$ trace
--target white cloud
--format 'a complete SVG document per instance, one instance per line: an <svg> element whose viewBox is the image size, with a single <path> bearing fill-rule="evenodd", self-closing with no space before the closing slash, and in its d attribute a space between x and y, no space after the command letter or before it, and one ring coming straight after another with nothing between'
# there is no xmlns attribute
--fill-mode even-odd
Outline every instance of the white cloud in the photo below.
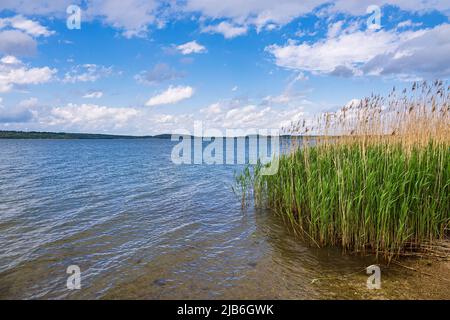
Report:
<svg viewBox="0 0 450 320"><path fill-rule="evenodd" d="M56 69L52 69L48 67L36 68L29 68L22 63L17 58L10 56L6 56L1 59L0 68L0 92L8 92L17 86L20 86L34 84L40 84L48 82L53 78L57 71Z"/></svg>
<svg viewBox="0 0 450 320"><path fill-rule="evenodd" d="M221 113L222 111L221 104L219 103L214 103L207 107L200 110L200 112L204 114L208 117L216 115Z"/></svg>
<svg viewBox="0 0 450 320"><path fill-rule="evenodd" d="M105 106L94 104L74 104L70 103L64 106L50 107L41 106L35 110L31 109L37 105L37 100L29 99L20 103L22 107L12 112L0 113L0 123L14 123L15 129L78 132L129 134L144 134L174 133L184 129L192 132L195 121L202 121L205 129L216 129L223 130L223 134L226 134L225 129L266 129L279 128L299 119L303 114L303 108L308 104L300 103L294 106L268 105L263 102L257 103L235 100L217 102L212 104L196 113L187 113L173 114L157 113L155 109L149 108L129 108Z"/></svg>
<svg viewBox="0 0 450 320"><path fill-rule="evenodd" d="M21 15L16 15L16 16L4 18L0 18L0 52L13 55L30 56L34 54L36 50L37 44L33 37L39 37L41 36L48 37L56 32L49 30L38 22L26 18Z"/></svg>
<svg viewBox="0 0 450 320"><path fill-rule="evenodd" d="M218 33L222 34L225 38L230 39L247 33L247 27L245 26L237 26L225 21L223 21L216 25L210 25L202 28L202 32L207 33Z"/></svg>
<svg viewBox="0 0 450 320"><path fill-rule="evenodd" d="M11 28L23 31L30 35L34 37L44 36L45 38L56 33L49 30L44 26L42 26L39 22L31 20L26 18L21 15L15 15L17 16L6 18L0 18L0 29L6 27L10 26Z"/></svg>
<svg viewBox="0 0 450 320"><path fill-rule="evenodd" d="M333 12L341 12L348 13L354 15L364 15L367 8L371 5L377 5L381 7L384 5L390 5L397 6L402 9L407 11L416 12L424 12L429 11L436 10L444 12L448 14L450 6L448 2L443 1L425 0L362 0L356 1L340 0L336 0L330 10ZM321 4L326 3L324 0L320 0Z"/></svg>
<svg viewBox="0 0 450 320"><path fill-rule="evenodd" d="M293 80L294 83L298 81L305 81L309 79L309 77L302 72L299 72L295 77Z"/></svg>
<svg viewBox="0 0 450 320"><path fill-rule="evenodd" d="M330 38L311 44L305 42L300 44L290 41L286 46L271 45L265 49L275 57L277 66L285 67L291 69L323 73L330 73L338 67L341 66L352 68L359 64L366 62L377 55L387 51L392 51L397 45L398 37L393 33L382 31L378 32L362 31L358 31L352 34L345 34L335 38Z"/></svg>
<svg viewBox="0 0 450 320"><path fill-rule="evenodd" d="M2 99L0 96L0 124L14 124L16 125L22 123L26 123L30 122L33 118L33 112L30 111L29 108L34 106L35 100L35 98L31 98L27 100L22 101L17 105L11 107L7 107L2 105Z"/></svg>
<svg viewBox="0 0 450 320"><path fill-rule="evenodd" d="M205 127L221 129L280 129L291 122L299 119L303 113L303 105L298 105L295 107L283 107L269 106L262 104L258 105L254 104L247 104L237 101L225 101L215 103L201 110L201 114L205 117L202 119Z"/></svg>
<svg viewBox="0 0 450 320"><path fill-rule="evenodd" d="M176 48L184 55L186 55L194 53L204 53L207 51L205 47L199 44L194 40L181 45L178 45Z"/></svg>
<svg viewBox="0 0 450 320"><path fill-rule="evenodd" d="M0 5L0 11L7 10L26 15L44 15L66 19L66 9L69 4L76 4L84 6L83 17L88 20L97 19L106 24L121 31L122 35L126 37L146 36L150 26L163 27L167 20L174 19L193 13L200 13L202 19L217 20L226 20L237 26L253 26L259 31L263 29L270 30L288 23L297 18L312 12L320 7L320 11L328 14L343 13L355 16L364 16L369 5L377 5L381 7L386 4L397 6L403 10L422 13L426 11L437 10L450 16L450 5L448 1L425 0L361 0L357 1L339 0L334 1L322 0L301 1L297 0L245 0L187 0L183 1L161 0L90 0L86 1L76 0L20 0L1 0Z"/></svg>
<svg viewBox="0 0 450 320"><path fill-rule="evenodd" d="M55 17L62 19L67 19L66 9L70 4L80 5L83 9L83 21L87 21L97 19L106 24L121 31L122 35L128 38L146 36L149 25L161 26L164 22L165 13L159 11L159 6L164 4L167 9L167 3L162 3L165 1L151 0L89 0L85 1L79 0L11 0L2 0L0 3L0 11L7 10L26 15L41 15Z"/></svg>
<svg viewBox="0 0 450 320"><path fill-rule="evenodd" d="M401 22L397 25L397 29L406 28L410 28L419 27L423 25L423 23L415 23L410 20L406 20Z"/></svg>
<svg viewBox="0 0 450 320"><path fill-rule="evenodd" d="M69 104L62 107L56 107L51 110L47 119L43 120L50 126L58 126L68 128L76 127L76 128L92 130L93 129L98 130L120 128L127 124L130 120L138 115L138 110L131 108L118 108L103 106L92 104L83 104L79 105L75 104Z"/></svg>
<svg viewBox="0 0 450 320"><path fill-rule="evenodd" d="M30 123L26 126L35 130L44 130L74 132L104 133L146 135L150 134L169 133L174 132L183 127L188 123L193 123L192 115L188 114L182 114L178 115L157 113L152 109L147 109L128 107L117 107L105 106L94 104L76 104L70 103L64 106L48 108L45 112L41 109L36 122Z"/></svg>
<svg viewBox="0 0 450 320"><path fill-rule="evenodd" d="M405 80L414 79L425 77L433 79L440 78L445 78L450 76L450 24L444 24L431 29L421 30L416 31L409 36L401 39L398 44L395 50L385 52L374 57L361 68L366 74L371 74L389 76L387 75L397 76Z"/></svg>
<svg viewBox="0 0 450 320"><path fill-rule="evenodd" d="M160 25L164 24L162 20L163 14L158 12L159 2L155 0L126 0L116 1L90 0L87 5L88 5L85 15L89 18L96 19L100 19L105 23L115 28L122 30L122 35L127 38L138 37L143 37L147 35L148 29L148 25L153 24Z"/></svg>
<svg viewBox="0 0 450 320"><path fill-rule="evenodd" d="M21 61L15 57L10 55L9 56L5 56L0 59L0 62L3 64L9 64L14 65L21 64Z"/></svg>
<svg viewBox="0 0 450 320"><path fill-rule="evenodd" d="M153 106L176 103L189 98L193 95L194 91L193 87L187 86L170 86L168 89L161 93L152 97L146 102L146 106Z"/></svg>
<svg viewBox="0 0 450 320"><path fill-rule="evenodd" d="M361 0L357 1L339 0L334 1L324 0L301 1L297 0L249 0L245 1L239 0L187 0L181 10L188 12L199 12L205 17L211 19L229 19L233 24L244 25L252 25L256 27L258 31L267 26L272 25L284 25L290 22L294 19L310 13L319 7L324 5L328 5L321 9L329 14L334 14L339 12L357 16L365 15L369 5L377 5L381 7L385 4L395 5L407 11L420 12L432 10L438 10L450 15L450 5L447 1L421 0Z"/></svg>
<svg viewBox="0 0 450 320"><path fill-rule="evenodd" d="M36 107L38 104L38 99L34 97L33 97L26 99L19 102L19 106L23 107L28 108Z"/></svg>
<svg viewBox="0 0 450 320"><path fill-rule="evenodd" d="M310 11L316 7L317 3L309 1L287 0L279 0L275 2L271 0L246 0L248 1L232 0L223 1L215 0L187 0L184 9L186 11L200 12L206 17L213 19L218 19L223 18L231 20L233 25L240 25L249 24L254 25L259 29L268 24L284 24L290 21L294 18L300 15ZM235 30L234 33L243 34L245 29ZM228 25L222 25L224 33L226 27L232 26L228 22Z"/></svg>
<svg viewBox="0 0 450 320"><path fill-rule="evenodd" d="M418 73L431 73L440 69L448 70L445 66L449 66L450 58L450 24L444 24L431 29L401 32L381 30L377 32L369 31L359 31L349 32L333 25L328 37L313 44L290 41L285 46L275 45L268 46L265 50L273 55L278 66L301 71L309 71L313 73L326 73L344 76L367 73L374 74L403 72ZM417 63L422 62L427 61L427 63Z"/></svg>
<svg viewBox="0 0 450 320"><path fill-rule="evenodd" d="M234 108L226 112L223 116L223 126L227 128L232 128L236 127L238 128L243 126L249 128L253 127L253 128L257 127L255 122L259 122L266 118L267 114L271 109L270 107L260 108L254 105L249 105L241 107Z"/></svg>
<svg viewBox="0 0 450 320"><path fill-rule="evenodd" d="M96 81L100 78L110 76L112 73L112 67L107 67L94 64L85 64L81 65L78 65L74 67L68 72L64 75L63 82L69 83L82 82L92 82Z"/></svg>
<svg viewBox="0 0 450 320"><path fill-rule="evenodd" d="M341 20L331 24L328 29L328 33L327 34L328 38L333 38L340 34L341 31L343 26L344 22L345 21Z"/></svg>
<svg viewBox="0 0 450 320"><path fill-rule="evenodd" d="M0 53L4 53L10 55L29 56L34 55L36 51L37 43L32 37L25 33L21 31L17 30L5 30L0 32Z"/></svg>
<svg viewBox="0 0 450 320"><path fill-rule="evenodd" d="M87 93L82 97L85 98L93 98L98 99L102 97L103 96L103 92L101 91L95 91Z"/></svg>
<svg viewBox="0 0 450 320"><path fill-rule="evenodd" d="M65 15L65 11L68 5L72 3L77 4L81 1L77 0L38 0L40 1L32 0L2 0L0 3L0 11L5 10L10 10L19 13L28 15Z"/></svg>

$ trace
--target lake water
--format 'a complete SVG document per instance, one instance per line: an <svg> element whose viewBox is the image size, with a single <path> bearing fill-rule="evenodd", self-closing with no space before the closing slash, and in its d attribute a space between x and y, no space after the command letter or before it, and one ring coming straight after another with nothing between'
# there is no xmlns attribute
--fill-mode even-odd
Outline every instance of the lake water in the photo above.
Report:
<svg viewBox="0 0 450 320"><path fill-rule="evenodd" d="M175 165L169 160L174 143L168 140L149 139L145 140L0 140L0 299L22 298L31 299L129 298L152 299L278 298L291 299L345 298L449 298L448 283L420 276L403 268L382 266L382 290L369 290L365 287L367 278L364 268L375 262L375 258L343 254L339 249L316 249L303 244L279 217L268 211L241 210L240 198L232 192L234 172L241 168L236 165ZM81 270L81 290L68 290L66 268L77 264Z"/></svg>

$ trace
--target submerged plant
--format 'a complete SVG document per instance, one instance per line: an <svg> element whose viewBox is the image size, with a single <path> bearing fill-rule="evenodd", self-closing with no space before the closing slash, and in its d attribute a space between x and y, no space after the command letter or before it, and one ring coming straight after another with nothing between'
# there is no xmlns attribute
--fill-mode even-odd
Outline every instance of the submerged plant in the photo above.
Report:
<svg viewBox="0 0 450 320"><path fill-rule="evenodd" d="M430 85L425 82L413 85L410 91L404 90L399 96L394 88L387 98L373 96L346 106L334 113L321 114L310 127L303 120L289 127L289 134L303 134L303 143L293 151L280 156L278 174L271 176L258 175L257 169L251 177L248 171L238 179L245 183L247 193L250 183L253 188L257 204L265 206L288 218L305 237L319 246L341 245L346 250L382 254L389 258L413 250L418 250L422 247L448 236L450 225L450 135L449 88L439 80Z"/></svg>

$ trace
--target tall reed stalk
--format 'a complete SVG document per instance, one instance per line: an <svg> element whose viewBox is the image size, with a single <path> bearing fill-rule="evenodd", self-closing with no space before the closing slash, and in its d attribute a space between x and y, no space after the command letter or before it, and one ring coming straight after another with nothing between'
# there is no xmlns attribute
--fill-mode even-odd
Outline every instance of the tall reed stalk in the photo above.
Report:
<svg viewBox="0 0 450 320"><path fill-rule="evenodd" d="M330 246L339 245L350 251L374 252L390 258L406 251L419 249L422 244L445 238L450 231L450 124L449 87L440 80L433 83L414 83L411 89L397 93L394 88L388 97L373 96L346 106L334 113L321 114L314 122L300 121L287 129L291 135L303 135L303 143L293 151L280 157L278 173L271 176L259 174L260 170L256 168L252 177L247 173L241 177L242 181L252 182L256 205L265 206L288 218L306 239L319 246ZM308 138L307 134L314 134L314 138Z"/></svg>

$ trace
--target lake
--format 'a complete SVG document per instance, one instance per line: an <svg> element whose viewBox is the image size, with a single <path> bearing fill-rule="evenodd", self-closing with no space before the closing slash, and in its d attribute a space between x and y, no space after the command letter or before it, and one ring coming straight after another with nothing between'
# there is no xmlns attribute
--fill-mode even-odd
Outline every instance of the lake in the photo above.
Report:
<svg viewBox="0 0 450 320"><path fill-rule="evenodd" d="M344 254L339 248L317 249L303 243L280 217L266 210L256 210L251 206L242 211L240 198L232 192L234 174L243 168L237 165L176 165L171 162L171 152L175 142L162 139L136 140L0 140L0 299L92 299L96 298L113 299L219 299L249 299L394 298L449 298L448 283L422 276L405 268L382 265L382 290L366 289L366 267L376 262L375 257ZM69 275L65 272L70 265L78 265L81 271L81 290L69 290L65 284Z"/></svg>

